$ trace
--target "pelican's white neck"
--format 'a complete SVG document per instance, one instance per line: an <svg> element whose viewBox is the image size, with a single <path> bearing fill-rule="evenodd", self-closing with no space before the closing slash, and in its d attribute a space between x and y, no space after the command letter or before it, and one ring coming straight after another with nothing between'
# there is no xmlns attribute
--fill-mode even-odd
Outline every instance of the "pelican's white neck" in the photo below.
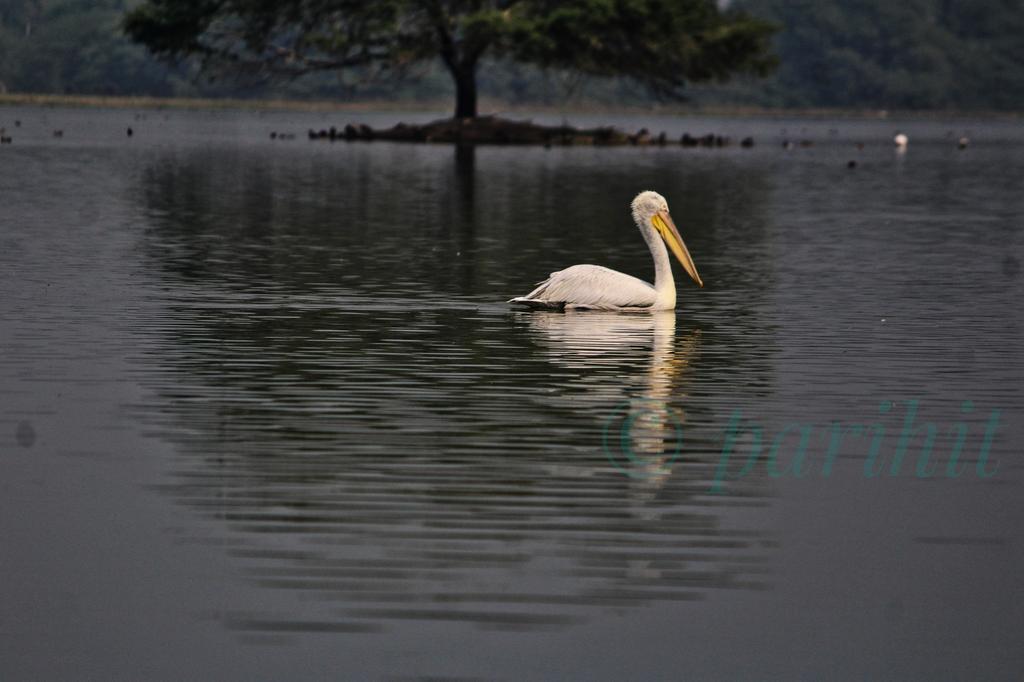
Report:
<svg viewBox="0 0 1024 682"><path fill-rule="evenodd" d="M669 309L675 307L676 297L676 290L668 252L664 242L651 224L649 217L634 215L636 222L649 248L654 262L655 270L654 288L657 296L656 309Z"/></svg>

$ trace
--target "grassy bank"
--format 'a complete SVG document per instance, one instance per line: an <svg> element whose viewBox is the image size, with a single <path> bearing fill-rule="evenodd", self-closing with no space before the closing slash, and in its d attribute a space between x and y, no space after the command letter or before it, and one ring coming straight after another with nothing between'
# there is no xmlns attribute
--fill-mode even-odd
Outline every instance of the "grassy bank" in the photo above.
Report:
<svg viewBox="0 0 1024 682"><path fill-rule="evenodd" d="M1024 119L1024 112L933 110L897 110L817 108L789 109L773 109L757 107L702 107L675 105L625 106L590 105L573 102L565 106L515 105L500 101L484 99L480 104L481 113L495 113L499 115L515 115L521 113L653 114L657 115L831 119L894 119L907 118L944 120L961 118L1014 121ZM353 102L286 100L172 98L81 95L24 94L0 94L0 106L88 107L138 109L181 109L321 112L428 111L448 112L451 108L451 101L367 101Z"/></svg>

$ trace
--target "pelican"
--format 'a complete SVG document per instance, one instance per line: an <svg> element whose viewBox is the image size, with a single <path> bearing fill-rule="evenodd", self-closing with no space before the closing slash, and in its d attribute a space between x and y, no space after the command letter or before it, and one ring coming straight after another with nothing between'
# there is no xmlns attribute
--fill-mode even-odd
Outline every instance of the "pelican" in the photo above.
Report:
<svg viewBox="0 0 1024 682"><path fill-rule="evenodd" d="M676 291L666 244L692 279L702 288L703 284L691 257L670 215L666 200L655 191L643 191L635 197L631 205L633 218L650 250L655 265L655 281L653 285L637 278L605 267L587 264L577 265L553 273L526 296L513 298L509 302L534 308L636 311L671 310L676 305Z"/></svg>

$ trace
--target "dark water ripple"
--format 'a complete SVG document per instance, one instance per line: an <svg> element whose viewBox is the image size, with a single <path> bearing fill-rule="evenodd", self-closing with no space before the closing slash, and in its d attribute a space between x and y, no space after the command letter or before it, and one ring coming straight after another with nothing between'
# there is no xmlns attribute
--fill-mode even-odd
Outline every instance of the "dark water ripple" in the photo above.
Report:
<svg viewBox="0 0 1024 682"><path fill-rule="evenodd" d="M162 490L202 514L222 521L237 541L232 550L258 587L314 594L322 613L319 623L385 622L390 619L460 620L488 627L550 627L574 623L594 610L662 600L699 599L710 588L759 589L766 585L766 535L742 510L766 504L757 487L711 501L699 482L709 480L710 445L688 447L673 476L632 480L611 466L600 445L601 419L623 399L639 352L642 365L651 365L652 320L645 317L623 323L617 316L569 321L563 315L546 322L503 309L451 309L411 299L379 302L375 311L303 303L173 305L163 327L149 328L143 357L160 358L160 412L154 417L152 403L135 406L160 432L179 443L182 456ZM582 331L584 344L572 354L511 361L535 333L548 334L555 345ZM667 392L680 389L691 349L668 338L658 359ZM238 629L270 630L266 619L255 616L230 621ZM282 632L299 627L279 618Z"/></svg>

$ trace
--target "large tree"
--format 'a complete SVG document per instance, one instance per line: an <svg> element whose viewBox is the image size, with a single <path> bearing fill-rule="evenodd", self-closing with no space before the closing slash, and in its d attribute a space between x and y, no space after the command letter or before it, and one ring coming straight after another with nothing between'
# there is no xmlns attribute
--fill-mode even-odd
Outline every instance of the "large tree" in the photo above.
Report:
<svg viewBox="0 0 1024 682"><path fill-rule="evenodd" d="M300 75L315 71L364 67L399 72L414 63L440 58L453 79L456 93L456 118L471 118L477 114L476 73L483 57L500 58L598 76L625 76L641 83L660 96L678 96L687 82L722 80L737 72L764 74L776 64L768 46L775 26L738 11L720 9L716 0L385 0L370 2L355 0L147 0L126 15L125 31L159 56L175 59L198 55L207 66L225 66L267 74Z"/></svg>

